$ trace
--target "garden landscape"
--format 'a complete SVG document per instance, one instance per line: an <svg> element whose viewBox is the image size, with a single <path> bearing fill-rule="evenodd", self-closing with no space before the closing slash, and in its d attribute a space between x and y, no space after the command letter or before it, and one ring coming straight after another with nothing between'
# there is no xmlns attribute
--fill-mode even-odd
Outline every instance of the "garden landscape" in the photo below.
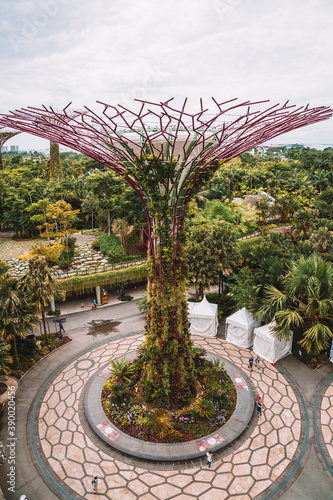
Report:
<svg viewBox="0 0 333 500"><path fill-rule="evenodd" d="M327 61L333 46L331 24L333 6L326 0L306 4L273 0L269 3L236 0L159 2L120 2L48 0L41 2L3 0L1 42L0 151L0 500L197 500L331 500L333 479L333 213L332 70Z"/></svg>

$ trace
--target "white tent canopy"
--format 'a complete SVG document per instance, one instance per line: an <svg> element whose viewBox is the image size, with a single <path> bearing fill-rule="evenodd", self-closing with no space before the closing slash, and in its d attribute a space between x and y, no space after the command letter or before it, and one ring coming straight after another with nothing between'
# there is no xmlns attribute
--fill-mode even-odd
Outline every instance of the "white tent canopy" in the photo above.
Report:
<svg viewBox="0 0 333 500"><path fill-rule="evenodd" d="M226 335L226 340L240 347L247 348L251 347L253 343L253 332L255 327L259 326L259 324L254 318L247 310L248 309L244 308L237 311L226 319L225 330Z"/></svg>
<svg viewBox="0 0 333 500"><path fill-rule="evenodd" d="M256 354L265 359L271 363L274 363L285 356L291 353L292 340L281 340L273 336L273 333L271 329L275 324L275 322L271 323L254 329L254 335L253 350Z"/></svg>
<svg viewBox="0 0 333 500"><path fill-rule="evenodd" d="M188 302L189 318L190 324L190 330L191 334L207 336L217 336L218 320L218 308L217 304L212 304L207 301L205 296L202 301L198 303Z"/></svg>

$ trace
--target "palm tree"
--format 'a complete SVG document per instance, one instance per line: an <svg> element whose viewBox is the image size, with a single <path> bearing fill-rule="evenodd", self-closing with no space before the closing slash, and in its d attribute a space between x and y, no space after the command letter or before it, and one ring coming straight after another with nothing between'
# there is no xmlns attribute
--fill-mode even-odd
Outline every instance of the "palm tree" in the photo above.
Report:
<svg viewBox="0 0 333 500"><path fill-rule="evenodd" d="M9 352L11 348L10 344L5 343L2 341L0 341L0 373L2 372L6 374L10 372L10 368L7 366L13 362L12 356L10 356Z"/></svg>
<svg viewBox="0 0 333 500"><path fill-rule="evenodd" d="M312 175L312 182L315 187L321 192L329 186L330 182L330 176L331 178L330 172L327 172L323 170L318 170L320 171L315 171Z"/></svg>
<svg viewBox="0 0 333 500"><path fill-rule="evenodd" d="M16 340L18 338L24 339L27 335L28 331L32 331L36 327L34 322L38 321L38 316L34 314L31 304L26 295L20 286L20 283L16 279L11 277L8 272L3 272L0 277L0 337L6 342L11 342L13 346L14 356L15 361L18 362L18 357L17 353Z"/></svg>
<svg viewBox="0 0 333 500"><path fill-rule="evenodd" d="M296 241L308 239L310 231L315 227L319 216L319 212L318 209L310 207L304 207L296 211L294 215L294 223L291 228L291 235Z"/></svg>
<svg viewBox="0 0 333 500"><path fill-rule="evenodd" d="M333 264L323 261L317 254L307 258L301 257L291 265L290 269L283 281L284 286L282 291L271 285L266 287L265 302L259 311L258 317L263 320L272 320L275 315L276 324L273 329L276 336L283 339L289 339L292 331L299 340L299 344L310 354L318 354L329 346L329 342L333 335L332 327L333 313Z"/></svg>
<svg viewBox="0 0 333 500"><path fill-rule="evenodd" d="M45 342L48 343L49 341L47 330L47 321L45 313L45 309L48 305L54 293L58 288L58 282L48 267L45 257L41 256L35 256L29 260L28 267L28 272L22 281L22 286L31 296L34 304L38 311L41 311Z"/></svg>
<svg viewBox="0 0 333 500"><path fill-rule="evenodd" d="M310 241L315 245L316 249L319 253L324 253L329 251L333 246L333 237L331 231L326 227L322 227L317 230L318 231L313 232L310 238Z"/></svg>
<svg viewBox="0 0 333 500"><path fill-rule="evenodd" d="M218 243L216 250L218 255L219 265L218 292L218 304L220 307L221 293L223 290L223 273L229 271L237 266L240 262L240 255L238 251L238 244L236 236L232 227L228 222L218 221L212 226L213 236Z"/></svg>

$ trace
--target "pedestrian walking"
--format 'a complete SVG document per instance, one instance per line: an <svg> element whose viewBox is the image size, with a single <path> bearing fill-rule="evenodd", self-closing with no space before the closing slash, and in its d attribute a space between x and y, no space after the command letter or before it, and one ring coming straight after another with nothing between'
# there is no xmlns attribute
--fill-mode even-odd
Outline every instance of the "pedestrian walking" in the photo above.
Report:
<svg viewBox="0 0 333 500"><path fill-rule="evenodd" d="M251 372L253 368L253 363L254 361L252 355L249 359L248 366L250 370Z"/></svg>
<svg viewBox="0 0 333 500"><path fill-rule="evenodd" d="M257 404L257 414L260 418L262 415L262 409L263 407L261 399L259 400L258 400L256 404Z"/></svg>
<svg viewBox="0 0 333 500"><path fill-rule="evenodd" d="M65 333L65 329L64 329L62 321L61 320L59 321L60 333Z"/></svg>
<svg viewBox="0 0 333 500"><path fill-rule="evenodd" d="M207 456L207 462L208 468L211 468L211 466L213 458L212 453L208 451L206 454Z"/></svg>
<svg viewBox="0 0 333 500"><path fill-rule="evenodd" d="M97 475L96 477L95 475L92 481L92 483L94 490L95 494L97 493L98 481Z"/></svg>
<svg viewBox="0 0 333 500"><path fill-rule="evenodd" d="M255 359L256 368L257 366L259 369L260 357L257 355Z"/></svg>
<svg viewBox="0 0 333 500"><path fill-rule="evenodd" d="M93 309L96 309L97 308L97 304L95 298L93 301Z"/></svg>

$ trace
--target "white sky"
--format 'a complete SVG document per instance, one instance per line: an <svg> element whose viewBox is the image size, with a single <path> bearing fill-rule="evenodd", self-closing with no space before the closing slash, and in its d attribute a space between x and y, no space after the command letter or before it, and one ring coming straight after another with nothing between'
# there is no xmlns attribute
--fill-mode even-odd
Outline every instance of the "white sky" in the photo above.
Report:
<svg viewBox="0 0 333 500"><path fill-rule="evenodd" d="M0 34L0 114L12 109L28 106L51 105L60 109L73 100L73 106L79 109L98 100L110 103L129 105L135 97L161 101L173 96L179 101L188 96L194 104L202 96L207 103L211 95L221 102L234 97L253 100L269 99L274 103L287 101L300 105L308 103L312 106L329 105L333 107L333 67L331 63L333 48L333 0L327 0L57 0L0 0L1 29ZM333 143L333 119L316 125L309 126L277 138L275 142ZM19 144L21 149L49 146L46 141L23 134L6 143Z"/></svg>

